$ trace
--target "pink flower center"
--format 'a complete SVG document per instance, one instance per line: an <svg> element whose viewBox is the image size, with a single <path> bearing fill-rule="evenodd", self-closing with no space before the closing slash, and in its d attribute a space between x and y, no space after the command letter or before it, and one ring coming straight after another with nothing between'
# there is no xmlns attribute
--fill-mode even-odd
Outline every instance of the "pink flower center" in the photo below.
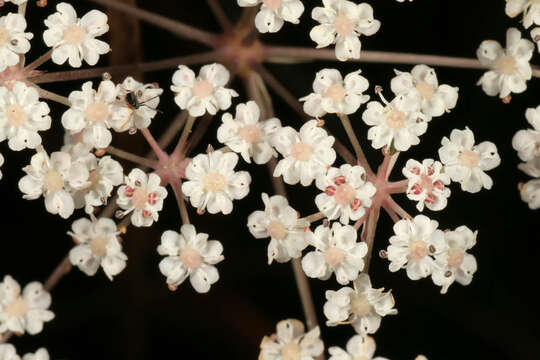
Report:
<svg viewBox="0 0 540 360"><path fill-rule="evenodd" d="M325 251L324 255L324 259L326 263L332 266L335 266L339 264L345 259L345 255L343 250L339 248L335 247L330 247Z"/></svg>
<svg viewBox="0 0 540 360"><path fill-rule="evenodd" d="M495 69L502 73L502 74L509 75L516 73L516 60L511 56L504 55L499 58L495 65Z"/></svg>
<svg viewBox="0 0 540 360"><path fill-rule="evenodd" d="M64 185L64 181L61 175L58 171L54 170L50 170L44 175L44 179L43 182L46 189L51 192L56 192L62 189Z"/></svg>
<svg viewBox="0 0 540 360"><path fill-rule="evenodd" d="M428 250L426 242L425 242L421 240L415 240L411 242L409 246L411 259L416 260L420 260L424 258L427 254Z"/></svg>
<svg viewBox="0 0 540 360"><path fill-rule="evenodd" d="M208 172L203 178L202 182L205 189L210 191L217 192L221 191L226 188L227 182L225 177L221 174L213 172Z"/></svg>
<svg viewBox="0 0 540 360"><path fill-rule="evenodd" d="M255 125L248 125L243 127L242 127L239 132L240 137L245 141L250 144L254 143L260 140L262 136L262 131Z"/></svg>
<svg viewBox="0 0 540 360"><path fill-rule="evenodd" d="M372 307L367 298L363 295L353 295L351 298L351 311L355 314L361 317L368 315L371 311Z"/></svg>
<svg viewBox="0 0 540 360"><path fill-rule="evenodd" d="M89 172L88 182L89 180L90 184L88 187L88 188L92 188L96 186L99 182L101 177L99 171L97 170L93 170Z"/></svg>
<svg viewBox="0 0 540 360"><path fill-rule="evenodd" d="M94 238L90 241L90 247L93 254L100 257L104 257L107 253L106 248L109 241L106 237L103 236L99 236Z"/></svg>
<svg viewBox="0 0 540 360"><path fill-rule="evenodd" d="M270 221L267 227L267 230L271 237L274 238L278 240L282 240L286 238L287 234L287 230L285 226L279 221L275 220L271 221Z"/></svg>
<svg viewBox="0 0 540 360"><path fill-rule="evenodd" d="M6 109L6 114L8 122L10 125L18 127L23 125L26 121L27 120L27 116L22 106L18 104L12 104L14 105L9 105Z"/></svg>
<svg viewBox="0 0 540 360"><path fill-rule="evenodd" d="M298 142L292 146L291 153L291 155L295 158L300 161L306 161L310 159L312 154L312 148L308 145L304 143L300 142Z"/></svg>
<svg viewBox="0 0 540 360"><path fill-rule="evenodd" d="M477 167L477 166L479 162L479 156L476 152L469 150L464 150L459 156L459 160L460 164L471 169Z"/></svg>
<svg viewBox="0 0 540 360"><path fill-rule="evenodd" d="M184 265L188 267L189 268L194 269L198 267L202 263L202 259L200 253L196 250L192 248L188 247L186 247L181 251L180 256L180 258Z"/></svg>
<svg viewBox="0 0 540 360"><path fill-rule="evenodd" d="M0 27L0 47L2 47L8 44L10 40L10 35L9 31L5 28L1 26Z"/></svg>
<svg viewBox="0 0 540 360"><path fill-rule="evenodd" d="M338 84L334 84L329 87L326 91L324 96L333 100L334 103L342 102L344 99L346 95L346 91L342 85Z"/></svg>
<svg viewBox="0 0 540 360"><path fill-rule="evenodd" d="M87 34L86 33L86 32L81 26L77 25L72 25L65 30L64 29L63 36L63 40L67 43L71 45L78 45L82 43L85 39Z"/></svg>
<svg viewBox="0 0 540 360"><path fill-rule="evenodd" d="M17 298L10 303L5 307L5 310L8 315L12 317L20 317L24 316L27 312L28 310L28 306L25 300L19 296Z"/></svg>
<svg viewBox="0 0 540 360"><path fill-rule="evenodd" d="M450 249L448 253L448 265L454 267L460 267L464 260L464 252L459 249Z"/></svg>
<svg viewBox="0 0 540 360"><path fill-rule="evenodd" d="M385 120L385 121L387 125L390 129L398 129L402 128L405 124L406 115L402 112L398 110L392 110L387 116Z"/></svg>
<svg viewBox="0 0 540 360"><path fill-rule="evenodd" d="M143 210L145 207L148 199L148 195L146 189L144 188L138 188L133 191L133 194L132 199L133 205L136 209Z"/></svg>
<svg viewBox="0 0 540 360"><path fill-rule="evenodd" d="M434 189L434 185L432 180L428 175L424 174L422 174L420 178L420 186L429 193L431 193L433 190Z"/></svg>
<svg viewBox="0 0 540 360"><path fill-rule="evenodd" d="M354 30L354 26L352 21L346 16L346 15L342 14L338 16L334 20L333 24L337 33L340 35L344 36L348 36L352 34Z"/></svg>
<svg viewBox="0 0 540 360"><path fill-rule="evenodd" d="M193 95L199 98L204 98L210 96L213 92L213 86L207 81L205 80L201 80L196 82L193 88Z"/></svg>
<svg viewBox="0 0 540 360"><path fill-rule="evenodd" d="M300 360L301 358L301 350L300 345L294 342L289 342L284 345L281 351L281 359L284 360Z"/></svg>
<svg viewBox="0 0 540 360"><path fill-rule="evenodd" d="M347 184L341 184L336 190L334 196L335 202L341 205L348 204L350 204L355 198L356 193L355 189L351 186Z"/></svg>
<svg viewBox="0 0 540 360"><path fill-rule="evenodd" d="M87 108L85 112L85 116L89 121L94 122L102 122L106 120L109 115L109 111L107 105L103 103L94 103Z"/></svg>
<svg viewBox="0 0 540 360"><path fill-rule="evenodd" d="M263 3L268 9L273 11L278 9L281 5L282 4L282 0L263 0Z"/></svg>
<svg viewBox="0 0 540 360"><path fill-rule="evenodd" d="M431 85L426 82L422 81L417 84L416 87L422 98L429 100L433 96L434 92L434 88Z"/></svg>

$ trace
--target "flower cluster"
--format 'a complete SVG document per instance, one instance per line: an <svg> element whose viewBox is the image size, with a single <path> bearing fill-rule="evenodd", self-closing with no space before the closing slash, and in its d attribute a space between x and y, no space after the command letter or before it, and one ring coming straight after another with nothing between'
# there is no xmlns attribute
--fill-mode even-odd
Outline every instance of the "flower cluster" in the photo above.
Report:
<svg viewBox="0 0 540 360"><path fill-rule="evenodd" d="M2 343L0 346L0 360L21 360L21 358L17 353L16 348L11 344ZM28 353L23 356L22 360L48 360L50 359L48 351L44 348L40 348L34 353Z"/></svg>

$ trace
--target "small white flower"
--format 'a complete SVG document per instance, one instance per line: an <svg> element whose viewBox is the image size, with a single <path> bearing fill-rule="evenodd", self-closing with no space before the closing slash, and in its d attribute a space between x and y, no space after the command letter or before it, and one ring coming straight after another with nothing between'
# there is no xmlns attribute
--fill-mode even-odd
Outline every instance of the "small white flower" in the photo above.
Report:
<svg viewBox="0 0 540 360"><path fill-rule="evenodd" d="M201 67L198 78L191 69L184 65L179 65L179 69L173 74L171 90L175 93L175 102L182 110L187 109L192 117L199 117L203 115L207 112L215 116L218 110L227 110L231 105L232 97L238 97L238 92L224 87L229 82L230 76L229 72L224 65L214 63Z"/></svg>
<svg viewBox="0 0 540 360"><path fill-rule="evenodd" d="M376 348L375 340L369 336L354 335L347 343L346 347L346 351L339 347L330 347L329 350L330 357L329 360L355 360L359 359L364 360L389 360L382 357L377 357L373 358Z"/></svg>
<svg viewBox="0 0 540 360"><path fill-rule="evenodd" d="M132 128L141 129L149 127L153 118L156 116L161 94L163 93L163 89L159 88L156 84L144 84L139 82L132 77L127 77L122 83L117 85L117 94L128 107L131 112L127 120L120 124L116 123L114 127L115 131L124 131Z"/></svg>
<svg viewBox="0 0 540 360"><path fill-rule="evenodd" d="M293 258L299 258L302 252L307 246L310 239L314 234L310 231L306 231L310 224L307 220L298 218L298 212L289 205L287 199L280 195L275 195L269 198L266 193L262 193L262 197L265 207L265 211L256 211L250 214L248 218L247 225L252 235L257 239L270 237L271 240L268 246L268 265L274 260L281 263L288 261Z"/></svg>
<svg viewBox="0 0 540 360"><path fill-rule="evenodd" d="M395 95L412 93L420 102L421 111L426 115L426 121L430 121L432 117L438 117L449 111L455 107L458 99L458 87L453 87L446 84L439 85L438 79L434 69L425 65L415 65L410 73L395 70L396 76L391 81L391 89Z"/></svg>
<svg viewBox="0 0 540 360"><path fill-rule="evenodd" d="M278 32L282 27L285 21L295 24L299 24L299 19L304 11L304 6L301 0L237 0L238 5L242 7L251 7L261 4L260 10L255 17L255 25L259 32L264 33L268 32L273 33Z"/></svg>
<svg viewBox="0 0 540 360"><path fill-rule="evenodd" d="M334 222L331 228L329 226L319 225L315 230L313 235L310 239L310 244L317 249L308 253L302 258L302 267L307 276L327 281L334 272L338 284L345 285L357 278L359 273L364 267L364 257L367 253L367 245L363 242L356 242L357 238L357 231L351 225L341 225L340 223Z"/></svg>
<svg viewBox="0 0 540 360"><path fill-rule="evenodd" d="M529 208L533 210L540 208L540 179L534 179L524 183L520 191L521 199L528 204Z"/></svg>
<svg viewBox="0 0 540 360"><path fill-rule="evenodd" d="M473 193L479 192L482 188L491 189L493 182L491 178L484 172L492 169L496 167L500 164L501 160L497 152L496 146L491 142L485 141L475 146L474 133L468 128L461 130L454 129L450 135L450 139L444 137L441 142L442 146L439 150L439 156L442 162L445 166L445 171L453 181L461 183L462 190Z"/></svg>
<svg viewBox="0 0 540 360"><path fill-rule="evenodd" d="M7 67L15 65L19 63L19 55L27 53L30 49L30 41L33 37L33 33L24 33L27 25L26 21L23 15L16 13L8 13L7 15L0 17L0 72L3 72Z"/></svg>
<svg viewBox="0 0 540 360"><path fill-rule="evenodd" d="M44 348L40 348L34 353L28 353L23 356L22 360L49 360L50 358L48 351Z"/></svg>
<svg viewBox="0 0 540 360"><path fill-rule="evenodd" d="M73 222L72 227L72 231L68 233L77 244L69 253L69 258L71 263L89 276L94 276L101 265L108 278L112 281L114 276L118 275L126 266L127 257L122 251L122 247L118 239L120 233L114 221L108 218L95 219L92 215L91 220L85 218L81 218Z"/></svg>
<svg viewBox="0 0 540 360"><path fill-rule="evenodd" d="M255 101L248 101L247 103L237 105L236 110L236 114L234 118L231 113L225 113L222 117L222 123L217 131L217 137L218 141L226 145L233 151L240 154L245 161L251 163L251 156L256 164L265 164L273 157L277 157L277 152L274 150L270 141L272 136L281 128L281 123L279 119L275 118L271 118L264 121L259 121L260 115L260 110Z"/></svg>
<svg viewBox="0 0 540 360"><path fill-rule="evenodd" d="M393 228L395 235L391 236L389 240L390 244L387 249L387 255L390 262L389 269L392 273L404 268L407 270L407 276L412 280L417 280L427 277L432 273L435 263L432 257L442 253L446 248L445 240L443 231L438 229L438 222L423 215L417 215L413 220L405 219L401 220L394 224Z"/></svg>
<svg viewBox="0 0 540 360"><path fill-rule="evenodd" d="M50 110L47 104L39 101L39 95L36 89L28 86L22 82L16 82L11 91L4 87L0 87L0 141L9 139L8 144L11 150L19 151L25 148L29 148L33 149L40 145L42 140L37 131L49 130L51 123L51 117L48 115Z"/></svg>
<svg viewBox="0 0 540 360"><path fill-rule="evenodd" d="M163 201L167 195L167 191L164 187L160 186L161 180L158 174L152 173L148 175L141 170L135 167L125 178L125 184L118 189L118 196L117 203L119 207L125 210L123 214L125 215L132 212L131 221L134 226L141 227L146 227L151 226L154 221L158 221L159 216L158 212L163 208Z"/></svg>
<svg viewBox="0 0 540 360"><path fill-rule="evenodd" d="M231 214L233 207L232 200L236 200L244 198L249 192L249 186L251 182L251 177L249 173L245 171L234 172L234 168L238 161L238 155L230 152L226 153L219 151L213 151L207 154L199 154L192 159L186 169L186 178L189 179L182 184L182 192L189 198L192 205L201 210L207 209L209 213L214 214L221 212L224 214Z"/></svg>
<svg viewBox="0 0 540 360"><path fill-rule="evenodd" d="M369 100L369 96L362 93L369 88L369 83L367 79L360 75L361 70L350 73L343 79L340 72L335 69L323 69L317 73L313 85L314 92L300 99L300 101L305 101L303 108L305 113L311 116L318 118L330 113L352 114L358 110L360 106Z"/></svg>
<svg viewBox="0 0 540 360"><path fill-rule="evenodd" d="M531 41L521 38L521 33L515 28L508 28L506 36L506 49L503 49L499 42L492 40L486 40L481 43L477 51L477 57L482 64L492 69L484 74L476 84L481 86L485 93L490 96L494 96L499 94L500 98L504 98L513 93L523 93L526 89L526 81L531 79L532 75L532 70L529 62L532 56L534 49L534 45Z"/></svg>
<svg viewBox="0 0 540 360"><path fill-rule="evenodd" d="M412 200L417 201L417 210L422 211L425 205L431 210L439 211L445 208L447 204L447 198L450 196L451 190L444 186L450 184L450 177L444 171L443 165L439 162L432 159L426 159L421 163L415 160L409 159L402 171L404 176L408 177L407 197Z"/></svg>
<svg viewBox="0 0 540 360"><path fill-rule="evenodd" d="M446 247L445 251L436 255L435 258L436 265L432 274L432 279L435 284L442 287L441 294L445 294L452 283L456 281L462 285L469 285L472 280L473 275L477 269L477 264L474 256L466 252L476 244L477 230L473 233L467 226L461 226L452 231L444 233L446 243Z"/></svg>
<svg viewBox="0 0 540 360"><path fill-rule="evenodd" d="M518 153L519 158L523 161L530 161L536 157L540 157L540 106L533 108L528 108L525 113L526 118L530 125L532 125L533 129L519 130L514 136L512 140L512 146Z"/></svg>
<svg viewBox="0 0 540 360"><path fill-rule="evenodd" d="M334 136L329 136L325 130L318 126L316 120L310 120L301 127L299 132L290 127L285 127L279 130L273 138L275 148L283 155L284 159L279 161L274 170L273 176L277 177L282 175L285 183L293 185L299 182L304 186L309 186L315 178L326 173L328 167L332 165L336 158L336 152L332 147L335 140Z"/></svg>
<svg viewBox="0 0 540 360"><path fill-rule="evenodd" d="M305 329L303 323L295 319L288 319L279 322L276 327L276 333L269 337L265 336L260 345L261 351L259 356L259 360L291 360L295 359L308 360L313 360L318 356L322 354L324 350L324 345L320 337L320 330L318 326L305 333Z"/></svg>
<svg viewBox="0 0 540 360"><path fill-rule="evenodd" d="M540 177L540 156L538 156L524 163L520 163L518 166L519 169L524 172L528 175L536 178Z"/></svg>
<svg viewBox="0 0 540 360"><path fill-rule="evenodd" d="M365 170L360 166L352 166L348 164L344 164L339 168L331 167L326 174L317 177L315 186L324 192L316 196L315 202L319 210L330 220L339 219L342 224L347 224L351 221L359 220L365 213L366 209L370 207L372 203L372 198L376 192L376 188L371 182L367 182Z"/></svg>
<svg viewBox="0 0 540 360"><path fill-rule="evenodd" d="M413 96L400 94L389 103L384 106L379 101L372 101L367 104L367 108L362 115L362 120L371 127L368 131L368 140L372 140L372 148L379 149L385 147L389 149L393 146L397 151L406 151L413 145L418 145L420 141L419 136L425 133L427 128L426 116L419 111L419 102Z"/></svg>
<svg viewBox="0 0 540 360"><path fill-rule="evenodd" d="M317 43L317 48L325 47L335 43L336 45L335 50L336 58L341 61L360 58L361 43L359 39L360 35L364 35L369 36L374 34L379 30L381 23L373 18L373 8L367 3L356 4L353 2L345 0L323 0L324 7L315 7L312 12L312 18L320 23L311 30L310 35L311 39Z"/></svg>
<svg viewBox="0 0 540 360"><path fill-rule="evenodd" d="M540 3L535 0L506 0L505 12L509 17L513 18L517 16L521 13L523 13L523 19L522 23L525 28L529 28L533 24L540 25Z"/></svg>
<svg viewBox="0 0 540 360"><path fill-rule="evenodd" d="M43 195L45 200L45 206L48 212L54 214L58 214L63 218L67 218L74 212L74 201L72 195L66 190L71 183L76 183L87 175L84 167L76 166L72 166L71 155L65 152L53 152L50 157L42 150L32 156L30 164L22 169L27 175L20 179L18 186L20 190L24 193L23 198L29 200L35 200Z"/></svg>
<svg viewBox="0 0 540 360"><path fill-rule="evenodd" d="M1 343L0 346L0 360L21 360L20 356L17 354L16 349L12 344Z"/></svg>
<svg viewBox="0 0 540 360"><path fill-rule="evenodd" d="M0 152L0 167L2 166L4 162L4 158L2 154ZM1 171L0 172L0 179L2 179L3 175Z"/></svg>
<svg viewBox="0 0 540 360"><path fill-rule="evenodd" d="M47 17L44 22L47 27L43 34L43 38L47 46L53 48L51 58L54 63L60 65L68 61L69 65L77 68L82 65L82 60L86 61L87 64L92 66L97 64L100 55L104 55L110 51L109 45L105 42L94 38L105 34L109 29L107 15L100 11L96 10L92 10L79 19L74 8L69 3L59 3L56 7L57 12Z"/></svg>
<svg viewBox="0 0 540 360"><path fill-rule="evenodd" d="M25 331L32 335L38 334L42 331L44 322L51 321L54 317L54 313L48 310L51 303L51 295L44 289L42 284L38 282L32 282L26 285L21 295L21 289L18 283L10 276L6 275L0 285L0 334L9 331L16 333L24 334Z"/></svg>
<svg viewBox="0 0 540 360"><path fill-rule="evenodd" d="M161 244L157 247L158 254L166 256L160 263L159 267L162 274L167 277L167 283L175 287L183 282L188 277L194 289L200 293L207 293L210 289L211 285L215 283L219 280L219 273L214 265L224 260L222 244L216 240L208 240L208 234L202 233L197 233L195 227L190 224L185 224L180 227L181 235L174 231L168 230L163 233L161 239Z"/></svg>
<svg viewBox="0 0 540 360"><path fill-rule="evenodd" d="M353 283L355 288L344 287L337 291L328 290L325 294L327 301L324 306L324 313L327 318L326 326L335 326L343 322L350 323L359 334L363 336L367 334L375 333L379 327L383 316L397 314L397 310L394 308L395 302L393 297L390 291L385 293L383 288L377 289L373 289L368 275L363 272Z"/></svg>

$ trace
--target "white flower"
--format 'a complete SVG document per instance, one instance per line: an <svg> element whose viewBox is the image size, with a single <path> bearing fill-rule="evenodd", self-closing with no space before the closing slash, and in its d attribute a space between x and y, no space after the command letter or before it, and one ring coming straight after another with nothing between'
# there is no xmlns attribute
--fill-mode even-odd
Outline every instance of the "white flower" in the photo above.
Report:
<svg viewBox="0 0 540 360"><path fill-rule="evenodd" d="M92 10L79 19L73 7L67 3L59 3L56 7L57 12L47 17L44 22L47 27L43 34L43 38L47 46L53 48L51 58L54 63L60 65L68 61L69 65L77 68L81 66L83 58L88 65L92 66L97 64L100 55L104 55L110 51L109 45L105 42L94 38L105 34L109 29L107 15L100 11L96 10Z"/></svg>
<svg viewBox="0 0 540 360"><path fill-rule="evenodd" d="M50 358L48 351L44 348L40 348L34 353L28 353L23 356L22 360L49 360Z"/></svg>
<svg viewBox="0 0 540 360"><path fill-rule="evenodd" d="M538 156L524 163L520 163L518 166L519 169L524 172L528 175L536 178L540 177L540 156Z"/></svg>
<svg viewBox="0 0 540 360"><path fill-rule="evenodd" d="M382 357L377 357L373 358L376 348L375 340L371 336L354 335L347 343L346 347L346 351L339 347L330 347L329 350L330 357L329 360L355 360L359 359L364 360L389 360Z"/></svg>
<svg viewBox="0 0 540 360"><path fill-rule="evenodd" d="M446 84L439 85L436 73L434 69L425 65L415 65L410 73L395 70L396 76L391 81L391 89L395 95L412 93L420 102L421 111L426 115L426 121L430 121L432 117L440 116L454 108L456 105L458 97L458 87L453 87Z"/></svg>
<svg viewBox="0 0 540 360"><path fill-rule="evenodd" d="M523 13L523 26L528 29L533 23L540 26L540 3L535 0L506 0L506 4L505 11L508 16L512 18L516 17L521 13Z"/></svg>
<svg viewBox="0 0 540 360"><path fill-rule="evenodd" d="M529 208L533 210L540 208L540 179L533 179L524 184L520 191L521 199L528 204Z"/></svg>
<svg viewBox="0 0 540 360"><path fill-rule="evenodd" d="M153 118L155 117L158 111L156 110L160 101L160 96L164 91L154 83L148 84L144 84L139 82L132 77L127 77L122 83L117 85L117 94L129 108L131 112L127 120L120 124L115 123L114 128L117 131L124 131L132 128L141 129L149 127Z"/></svg>
<svg viewBox="0 0 540 360"><path fill-rule="evenodd" d="M352 58L356 59L360 58L361 44L359 38L360 35L373 35L379 30L381 23L373 18L373 8L367 3L356 4L353 2L345 0L323 0L324 7L315 7L312 12L312 18L320 23L311 30L310 35L311 39L317 43L317 48L325 47L335 43L335 53L338 60L345 61Z"/></svg>
<svg viewBox="0 0 540 360"><path fill-rule="evenodd" d="M473 132L468 128L461 130L454 129L450 135L450 139L444 137L441 142L442 146L439 150L439 156L442 162L445 166L445 171L453 181L461 183L462 190L474 193L479 192L482 188L491 189L493 182L491 178L484 172L492 169L496 167L500 164L501 160L497 152L496 146L491 142L485 141L475 146Z"/></svg>
<svg viewBox="0 0 540 360"><path fill-rule="evenodd" d="M41 283L37 282L32 282L26 285L21 295L21 289L18 283L10 276L6 275L0 285L0 334L9 331L16 333L24 334L25 331L32 335L42 332L44 322L51 321L54 317L54 313L48 310L51 303L51 295L43 287Z"/></svg>
<svg viewBox="0 0 540 360"><path fill-rule="evenodd" d="M71 194L66 190L71 183L76 183L87 175L84 167L76 166L72 166L71 156L65 152L53 152L50 157L42 150L32 156L30 164L22 169L27 175L20 179L18 186L20 190L24 193L23 198L29 200L34 200L43 195L45 200L45 206L48 212L54 214L58 214L63 218L67 218L74 212L74 201Z"/></svg>
<svg viewBox="0 0 540 360"><path fill-rule="evenodd" d="M308 115L319 118L329 113L347 114L351 114L357 111L361 105L369 100L369 96L362 93L369 88L369 83L367 79L360 75L361 70L350 73L343 79L340 72L335 69L323 69L317 73L313 85L314 92L300 99L300 101L305 101L303 108Z"/></svg>
<svg viewBox="0 0 540 360"><path fill-rule="evenodd" d="M328 290L325 294L327 301L324 306L324 313L327 318L326 326L335 326L343 322L350 323L359 334L364 335L374 333L378 330L383 316L397 314L397 310L394 309L395 301L390 291L385 293L383 288L377 289L373 289L368 275L363 272L353 283L355 288L344 287L337 291Z"/></svg>
<svg viewBox="0 0 540 360"><path fill-rule="evenodd" d="M163 201L167 195L167 191L164 187L160 186L161 180L158 174L152 173L148 175L141 170L135 167L125 178L125 184L118 189L118 196L117 203L119 207L125 210L123 214L125 215L132 212L131 221L134 226L141 227L146 227L151 226L154 221L158 221L159 216L158 212L163 208Z"/></svg>
<svg viewBox="0 0 540 360"><path fill-rule="evenodd" d="M360 166L352 166L348 164L344 164L339 168L331 167L326 174L317 177L315 186L324 192L316 196L315 202L319 210L330 220L339 219L342 224L347 224L351 221L359 220L365 213L372 203L372 198L376 192L376 188L371 182L367 182L365 170Z"/></svg>
<svg viewBox="0 0 540 360"><path fill-rule="evenodd" d="M268 32L273 33L278 32L282 27L285 21L295 24L299 24L299 18L304 11L304 6L301 0L237 0L238 5L242 7L249 7L261 4L261 8L255 17L255 25L259 32L264 33Z"/></svg>
<svg viewBox="0 0 540 360"><path fill-rule="evenodd" d="M0 17L0 72L3 72L7 67L15 65L19 63L19 55L27 53L30 49L30 44L29 40L33 38L33 34L24 32L27 25L26 21L23 15L16 13L8 13L7 15Z"/></svg>
<svg viewBox="0 0 540 360"><path fill-rule="evenodd" d="M198 78L191 69L184 65L179 65L179 69L173 74L171 90L175 93L175 102L182 110L187 109L192 117L199 117L203 115L207 112L215 116L218 110L227 110L231 105L231 98L238 96L237 92L231 89L225 88L225 86L229 81L230 75L225 66L217 63L201 66Z"/></svg>
<svg viewBox="0 0 540 360"><path fill-rule="evenodd" d="M0 87L0 141L9 139L8 144L11 150L19 151L25 148L29 148L33 149L40 145L42 140L37 131L49 130L51 123L51 118L49 115L49 106L44 102L40 102L38 91L22 82L16 82L11 91L4 87Z"/></svg>
<svg viewBox="0 0 540 360"><path fill-rule="evenodd" d="M417 145L420 141L419 136L425 133L427 128L426 116L419 111L419 103L413 96L400 94L385 106L376 101L372 101L367 104L367 108L362 115L362 120L371 127L368 131L368 140L372 140L372 147L379 149L385 147L389 149L392 145L397 151L406 151L413 145Z"/></svg>
<svg viewBox="0 0 540 360"><path fill-rule="evenodd" d="M331 228L324 225L320 225L315 229L314 234L310 239L311 245L315 247L317 251L312 251L306 254L302 260L302 267L307 276L327 281L334 272L338 284L345 285L357 278L359 273L364 267L364 257L367 253L367 245L363 242L356 242L357 238L357 231L351 225L342 225L334 221Z"/></svg>
<svg viewBox="0 0 540 360"><path fill-rule="evenodd" d="M536 157L540 157L540 106L533 108L528 108L525 113L526 118L530 125L532 125L534 129L520 130L515 134L512 140L512 146L518 153L519 158L523 161L530 161Z"/></svg>
<svg viewBox="0 0 540 360"><path fill-rule="evenodd" d="M0 152L0 167L2 166L4 162L4 158L2 154ZM0 179L2 179L3 175L1 171L0 172Z"/></svg>
<svg viewBox="0 0 540 360"><path fill-rule="evenodd" d="M423 215L417 215L413 220L405 219L401 220L394 224L393 228L395 235L391 236L389 240L390 244L387 249L387 257L390 262L389 269L392 273L404 268L407 270L407 276L412 280L416 280L427 277L432 273L435 263L432 257L441 253L446 249L445 239L443 231L438 229L438 222Z"/></svg>
<svg viewBox="0 0 540 360"><path fill-rule="evenodd" d="M473 233L467 226L461 226L452 231L444 233L446 243L446 247L445 251L436 255L435 258L436 265L433 270L432 277L433 282L438 286L442 286L441 290L441 294L445 294L452 283L456 281L462 285L469 285L472 280L472 275L477 271L477 264L474 256L466 252L476 244L477 230Z"/></svg>
<svg viewBox="0 0 540 360"><path fill-rule="evenodd" d="M276 334L264 337L260 345L261 351L259 356L259 360L291 360L295 359L304 360L313 360L318 356L324 352L324 345L320 337L320 330L318 326L305 333L305 329L303 323L295 319L288 319L279 322L276 327Z"/></svg>
<svg viewBox="0 0 540 360"><path fill-rule="evenodd" d="M120 234L114 221L108 218L95 219L92 215L91 220L85 218L81 218L73 222L72 227L72 232L67 232L77 244L69 253L70 262L86 274L90 276L94 276L101 265L108 278L112 281L114 276L118 275L126 266L127 257L122 251L122 247L118 239L118 235Z"/></svg>
<svg viewBox="0 0 540 360"><path fill-rule="evenodd" d="M332 165L336 158L336 152L332 147L335 140L334 136L329 136L325 130L318 126L316 120L310 120L301 127L299 132L290 127L285 127L279 130L273 138L275 148L283 155L284 159L279 161L274 170L273 176L276 177L283 175L284 182L291 185L297 184L299 182L304 186L309 186L315 178L326 173L328 167Z"/></svg>
<svg viewBox="0 0 540 360"><path fill-rule="evenodd" d="M188 277L194 289L200 293L207 293L210 289L211 285L215 283L219 280L219 273L214 265L224 260L222 244L216 240L208 240L208 234L202 233L197 233L195 227L190 224L185 224L180 227L181 234L170 230L163 232L161 239L161 244L157 247L158 254L166 256L160 263L159 267L162 274L167 277L167 283L174 286L178 286Z"/></svg>
<svg viewBox="0 0 540 360"><path fill-rule="evenodd" d="M0 346L0 360L20 360L20 358L17 353L15 347L11 344L1 343Z"/></svg>
<svg viewBox="0 0 540 360"><path fill-rule="evenodd" d="M521 33L515 28L508 28L506 36L506 49L503 49L499 42L492 40L486 40L481 43L477 51L477 57L482 64L492 69L484 74L476 84L481 86L486 94L492 96L499 94L500 98L504 98L513 93L523 93L526 89L526 80L532 79L532 71L529 62L532 56L534 49L534 44L530 41L525 39L521 39Z"/></svg>
<svg viewBox="0 0 540 360"><path fill-rule="evenodd" d="M272 118L259 122L260 114L260 110L255 101L248 101L247 103L237 105L236 110L236 114L234 118L231 113L225 113L222 117L222 123L217 131L217 137L218 141L226 145L233 151L240 154L245 161L251 163L251 156L256 164L265 164L273 157L277 157L277 153L273 148L270 141L272 136L281 128L281 124L280 120L276 118Z"/></svg>
<svg viewBox="0 0 540 360"><path fill-rule="evenodd" d="M265 207L265 211L255 211L249 215L247 223L249 230L254 237L259 239L270 237L271 240L268 246L268 264L271 264L273 260L280 262L286 262L293 258L299 258L302 252L306 247L313 233L307 230L310 224L307 220L298 218L298 212L289 205L287 199L280 195L275 195L269 198L266 193L262 193L262 197Z"/></svg>
<svg viewBox="0 0 540 360"><path fill-rule="evenodd" d="M451 190L444 186L450 184L450 177L444 171L443 165L439 162L432 159L426 159L421 163L415 160L409 159L402 171L404 176L408 177L407 197L412 200L417 201L417 210L422 211L425 205L431 210L439 211L445 208L447 204L447 198L450 196Z"/></svg>
<svg viewBox="0 0 540 360"><path fill-rule="evenodd" d="M104 80L99 85L97 91L92 88L92 82L85 82L82 87L82 91L74 91L68 96L72 106L62 115L62 126L72 134L82 132L82 140L87 144L97 148L105 148L112 142L112 135L109 129L119 124L129 122L130 108L119 106L116 101L117 94L117 90L114 84L108 80Z"/></svg>
<svg viewBox="0 0 540 360"><path fill-rule="evenodd" d="M234 168L238 161L238 155L234 153L224 153L220 151L213 151L207 154L199 154L192 159L186 169L186 178L189 179L182 184L182 192L189 198L192 205L200 210L207 209L209 213L214 214L221 212L224 214L231 214L233 207L232 200L236 200L244 198L249 192L249 186L251 182L251 177L249 173L245 171L234 172Z"/></svg>

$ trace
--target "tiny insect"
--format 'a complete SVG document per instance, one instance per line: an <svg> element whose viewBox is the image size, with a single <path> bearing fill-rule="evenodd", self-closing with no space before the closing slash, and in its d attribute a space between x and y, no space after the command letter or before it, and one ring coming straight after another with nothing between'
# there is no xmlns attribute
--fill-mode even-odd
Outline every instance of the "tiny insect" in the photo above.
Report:
<svg viewBox="0 0 540 360"><path fill-rule="evenodd" d="M131 121L136 111L140 108L144 106L151 110L161 113L161 111L147 104L149 102L154 99L159 98L159 94L143 101L141 101L143 94L143 89L133 90L129 90L125 87L121 87L121 93L117 97L117 101L118 101L125 105L131 110L131 114L128 120L120 127L123 128L128 125ZM150 87L153 88L157 88L157 85L151 84L153 85L145 85L144 88ZM130 128L130 134L136 133L136 128L133 128L133 132Z"/></svg>

